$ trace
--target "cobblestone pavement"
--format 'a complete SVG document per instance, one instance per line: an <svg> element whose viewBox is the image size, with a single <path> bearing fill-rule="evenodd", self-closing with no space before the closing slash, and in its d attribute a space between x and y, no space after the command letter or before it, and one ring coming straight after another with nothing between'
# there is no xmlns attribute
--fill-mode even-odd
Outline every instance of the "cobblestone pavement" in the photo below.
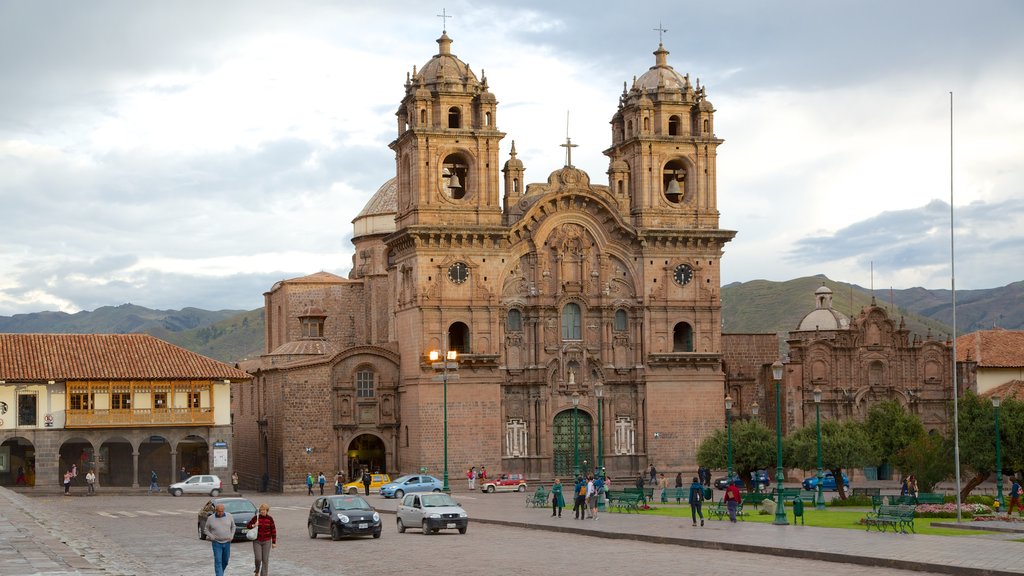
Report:
<svg viewBox="0 0 1024 576"><path fill-rule="evenodd" d="M521 494L454 494L474 519L465 537L455 532L424 536L414 530L398 535L391 513L398 502L371 495L370 502L384 513L385 529L382 539L356 539L334 542L324 536L311 540L304 529L311 498L304 495L247 495L256 503L268 502L279 528L280 544L272 553L271 573L284 575L317 573L370 575L409 572L438 572L514 570L517 575L598 572L613 574L671 573L713 575L756 573L760 576L824 573L837 576L903 576L911 573L888 566L862 566L819 558L795 558L791 555L819 548L814 541L834 542L848 540L868 550L894 541L896 549L950 549L950 555L976 555L978 543L1009 549L1016 555L1015 574L1024 559L1024 543L993 541L979 537L953 538L865 534L855 531L708 522L703 530L679 519L606 513L597 520L576 521L569 517L551 519L549 511L524 508ZM208 543L197 540L197 512L206 499L197 497L99 495L92 497L47 496L28 498L0 489L0 575L127 574L205 575L211 573L212 554ZM228 574L251 574L253 554L249 542L234 543ZM721 549L732 543L751 541L769 554ZM771 548L760 541L775 541ZM895 559L913 556L897 553ZM617 539L626 534L633 540Z"/></svg>

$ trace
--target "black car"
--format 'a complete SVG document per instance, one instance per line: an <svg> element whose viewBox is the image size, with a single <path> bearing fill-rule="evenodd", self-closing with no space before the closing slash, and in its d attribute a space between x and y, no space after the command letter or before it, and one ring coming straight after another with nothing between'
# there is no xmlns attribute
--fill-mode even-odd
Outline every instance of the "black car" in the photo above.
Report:
<svg viewBox="0 0 1024 576"><path fill-rule="evenodd" d="M756 481L755 490L761 490L770 486L770 480L766 470L758 470L753 474ZM716 489L723 490L727 487L727 481L725 477L714 480L714 485ZM734 473L733 476L733 484L740 488L744 488L745 484L743 479Z"/></svg>
<svg viewBox="0 0 1024 576"><path fill-rule="evenodd" d="M307 526L310 538L316 538L319 533L329 533L334 541L346 536L371 535L375 538L380 538L382 527L380 516L361 496L349 495L335 495L316 499L310 509Z"/></svg>
<svg viewBox="0 0 1024 576"><path fill-rule="evenodd" d="M257 507L249 499L238 497L217 497L209 500L201 509L198 514L198 523L197 527L199 538L203 540L207 539L205 528L207 517L214 514L217 504L223 504L226 512L232 515L235 526L235 532L234 539L245 539L245 529L247 524L258 512Z"/></svg>

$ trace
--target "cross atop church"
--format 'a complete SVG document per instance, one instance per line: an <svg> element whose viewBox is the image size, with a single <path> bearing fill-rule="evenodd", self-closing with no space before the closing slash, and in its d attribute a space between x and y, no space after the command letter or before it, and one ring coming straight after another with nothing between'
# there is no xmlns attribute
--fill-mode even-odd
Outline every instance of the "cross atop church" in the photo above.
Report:
<svg viewBox="0 0 1024 576"><path fill-rule="evenodd" d="M572 167L571 154L571 149L579 146L571 143L571 139L569 136L569 113L567 110L567 120L566 141L564 144L560 144L560 147L566 148L566 167Z"/></svg>
<svg viewBox="0 0 1024 576"><path fill-rule="evenodd" d="M664 29L661 22L659 22L659 27L652 30L660 32L659 33L659 45L663 44L662 43L662 39L663 33L667 33L669 31L666 29Z"/></svg>
<svg viewBox="0 0 1024 576"><path fill-rule="evenodd" d="M443 22L443 33L446 33L447 23L447 19L452 18L454 17L446 14L446 9L442 8L442 14L440 15L436 15L437 17L442 18Z"/></svg>

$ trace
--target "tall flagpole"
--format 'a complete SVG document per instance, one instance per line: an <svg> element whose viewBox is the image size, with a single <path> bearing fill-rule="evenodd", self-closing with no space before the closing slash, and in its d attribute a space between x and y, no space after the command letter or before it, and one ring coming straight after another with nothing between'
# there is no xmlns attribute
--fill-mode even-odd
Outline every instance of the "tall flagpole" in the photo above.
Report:
<svg viewBox="0 0 1024 576"><path fill-rule="evenodd" d="M952 372L954 416L953 420L954 428L954 447L956 490L956 502L957 522L962 522L961 505L961 479L959 445L958 396L957 354L956 342L957 338L955 280L955 244L954 240L953 153L953 93L951 90L950 95L950 249L952 308Z"/></svg>

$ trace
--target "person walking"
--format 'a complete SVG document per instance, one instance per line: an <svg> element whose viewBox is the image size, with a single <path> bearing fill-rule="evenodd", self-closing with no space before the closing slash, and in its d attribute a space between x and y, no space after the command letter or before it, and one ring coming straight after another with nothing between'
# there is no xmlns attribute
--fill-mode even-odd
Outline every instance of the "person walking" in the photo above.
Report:
<svg viewBox="0 0 1024 576"><path fill-rule="evenodd" d="M313 495L313 477L310 471L307 475L306 479L307 491L307 495Z"/></svg>
<svg viewBox="0 0 1024 576"><path fill-rule="evenodd" d="M585 503L589 518L597 520L597 491L593 475L589 475L586 484Z"/></svg>
<svg viewBox="0 0 1024 576"><path fill-rule="evenodd" d="M345 485L345 476L344 472L339 470L336 476L335 485L335 494L342 494L344 483Z"/></svg>
<svg viewBox="0 0 1024 576"><path fill-rule="evenodd" d="M372 477L368 469L364 469L361 480L364 487L365 495L368 496L370 495L370 486L372 482Z"/></svg>
<svg viewBox="0 0 1024 576"><path fill-rule="evenodd" d="M700 517L700 525L704 526L704 520L702 512L702 502L704 498L703 487L699 482L697 477L693 477L689 492L688 502L690 506L693 526L697 526L697 518Z"/></svg>
<svg viewBox="0 0 1024 576"><path fill-rule="evenodd" d="M657 485L657 471L655 467L652 462L649 471L650 483L652 487Z"/></svg>
<svg viewBox="0 0 1024 576"><path fill-rule="evenodd" d="M908 478L908 495L913 498L916 504L918 496L918 486L915 475L911 474ZM842 485L842 481L837 479L837 486Z"/></svg>
<svg viewBox="0 0 1024 576"><path fill-rule="evenodd" d="M233 472L231 476L231 480L234 492L237 493L239 492L239 477L237 472Z"/></svg>
<svg viewBox="0 0 1024 576"><path fill-rule="evenodd" d="M574 505L573 509L575 519L585 519L586 511L585 507L586 491L586 483L581 476L577 476L574 486Z"/></svg>
<svg viewBox="0 0 1024 576"><path fill-rule="evenodd" d="M257 539L253 541L255 567L253 576L267 576L269 572L269 562L271 549L277 547L276 534L276 526L274 520L269 514L269 505L263 502L258 509L258 515L253 517L247 524L247 528L258 527Z"/></svg>
<svg viewBox="0 0 1024 576"><path fill-rule="evenodd" d="M683 490L683 479L680 471L675 478L675 497L678 505L680 503Z"/></svg>
<svg viewBox="0 0 1024 576"><path fill-rule="evenodd" d="M668 480L662 472L659 479L659 487L661 491L660 502L664 503L668 502L667 490L669 486Z"/></svg>
<svg viewBox="0 0 1024 576"><path fill-rule="evenodd" d="M559 478L555 478L554 483L551 488L552 502L552 517L561 517L562 509L564 508L565 504L563 493L562 485Z"/></svg>
<svg viewBox="0 0 1024 576"><path fill-rule="evenodd" d="M1007 518L1010 517L1015 508L1019 510L1019 516L1024 517L1024 507L1021 503L1022 496L1024 496L1024 492L1021 485L1020 480L1014 477L1009 493L1010 499L1006 513Z"/></svg>
<svg viewBox="0 0 1024 576"><path fill-rule="evenodd" d="M215 576L223 576L230 559L231 543L235 533L234 519L230 513L226 512L223 504L216 504L215 513L207 517L205 525L205 533L211 542L214 559Z"/></svg>
<svg viewBox="0 0 1024 576"><path fill-rule="evenodd" d="M85 478L86 480L88 492L86 492L90 495L95 495L95 483L96 477L94 472L90 469L87 473Z"/></svg>
<svg viewBox="0 0 1024 576"><path fill-rule="evenodd" d="M72 477L70 470L68 470L65 474L63 478L64 495L70 495L70 488Z"/></svg>
<svg viewBox="0 0 1024 576"><path fill-rule="evenodd" d="M188 477L187 471L186 470L184 466L181 466L179 472L179 482L184 482Z"/></svg>
<svg viewBox="0 0 1024 576"><path fill-rule="evenodd" d="M155 470L151 470L150 482L149 491L150 494L159 493L158 476Z"/></svg>
<svg viewBox="0 0 1024 576"><path fill-rule="evenodd" d="M730 522L735 523L738 506L742 498L738 487L733 483L728 483L723 500L726 501Z"/></svg>
<svg viewBox="0 0 1024 576"><path fill-rule="evenodd" d="M476 471L475 467L471 467L467 473L468 487L471 491L475 490L475 485Z"/></svg>
<svg viewBox="0 0 1024 576"><path fill-rule="evenodd" d="M320 495L324 495L324 489L326 482L326 478L322 471L318 475L318 482Z"/></svg>

